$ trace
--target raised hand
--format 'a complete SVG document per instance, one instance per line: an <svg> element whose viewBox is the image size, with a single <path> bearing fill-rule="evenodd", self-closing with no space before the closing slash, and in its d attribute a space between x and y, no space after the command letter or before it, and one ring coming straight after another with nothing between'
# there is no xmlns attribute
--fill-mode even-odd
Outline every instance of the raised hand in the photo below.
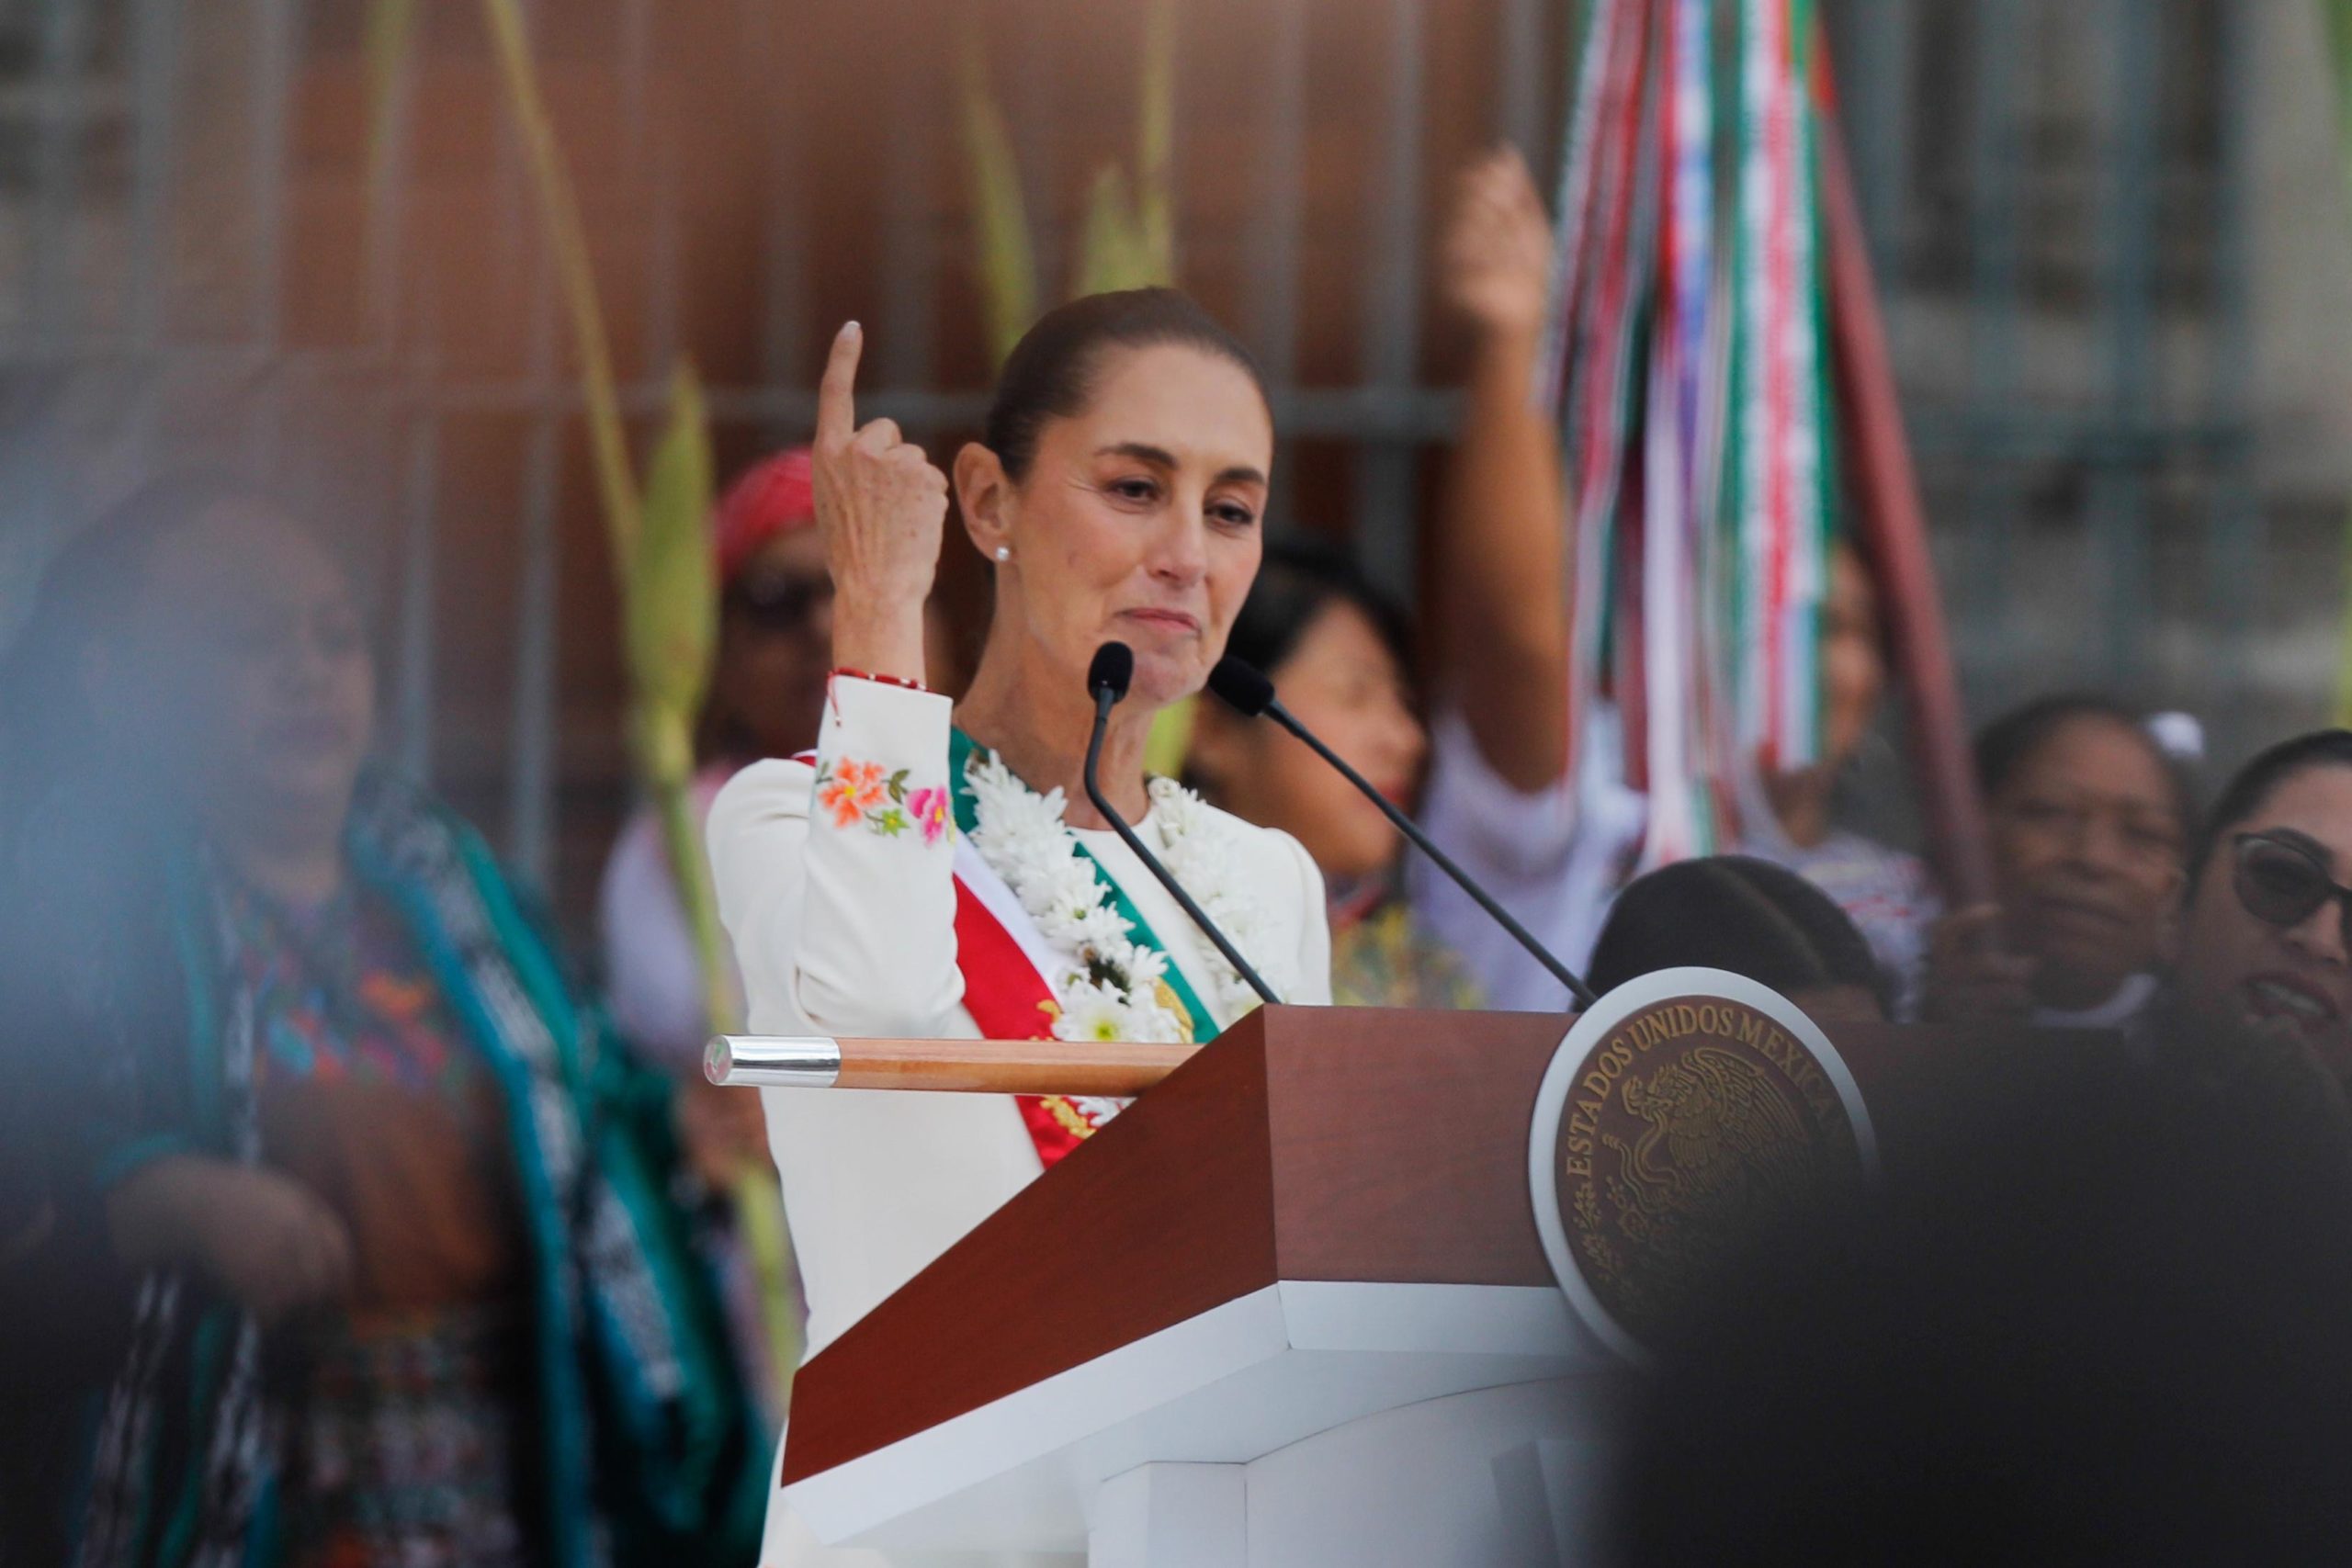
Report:
<svg viewBox="0 0 2352 1568"><path fill-rule="evenodd" d="M853 321L842 328L833 342L819 390L818 426L813 449L813 497L835 588L833 650L838 665L915 680L923 679L923 606L935 574L949 493L947 477L887 418L855 425L854 381L862 350L862 330Z"/></svg>
<svg viewBox="0 0 2352 1568"><path fill-rule="evenodd" d="M1479 327L1493 332L1531 333L1541 329L1546 310L1551 261L1552 230L1525 164L1516 151L1506 146L1472 164L1457 179L1455 206L1442 244L1442 285L1447 300Z"/></svg>
<svg viewBox="0 0 2352 1568"><path fill-rule="evenodd" d="M679 1083L673 1103L673 1116L684 1159L713 1193L730 1193L737 1179L746 1172L769 1169L771 1161L764 1114L760 1096L712 1085L696 1077Z"/></svg>
<svg viewBox="0 0 2352 1568"><path fill-rule="evenodd" d="M2035 1008L2030 986L2038 964L2032 958L2008 953L2000 942L1998 906L1984 905L1957 911L1939 920L1932 930L1923 998L1923 1014L1928 1021L1953 1024L2018 1022L2027 1019Z"/></svg>
<svg viewBox="0 0 2352 1568"><path fill-rule="evenodd" d="M123 1261L135 1267L193 1263L204 1269L222 1291L268 1325L303 1309L333 1303L347 1296L354 1283L356 1262L351 1235L336 1213L305 1185L279 1172L202 1156L168 1156L133 1172L108 1198L108 1217L115 1245Z"/></svg>

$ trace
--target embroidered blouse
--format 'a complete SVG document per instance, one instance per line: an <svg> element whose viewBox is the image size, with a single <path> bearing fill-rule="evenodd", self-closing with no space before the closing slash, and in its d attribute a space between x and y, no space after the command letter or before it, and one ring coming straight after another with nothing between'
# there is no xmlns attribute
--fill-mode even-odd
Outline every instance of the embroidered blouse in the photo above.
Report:
<svg viewBox="0 0 2352 1568"><path fill-rule="evenodd" d="M1390 896L1353 919L1333 919L1333 1001L1341 1006L1430 1009L1475 1009L1483 1005L1479 988L1458 955L1422 929L1404 899Z"/></svg>
<svg viewBox="0 0 2352 1568"><path fill-rule="evenodd" d="M523 1226L499 1100L488 1068L464 1040L423 959L390 908L373 893L350 890L316 913L297 913L234 883L225 897L234 938L232 960L262 1018L255 1074L266 1156L331 1205L350 1227L357 1269L354 1296L342 1312L315 1315L301 1331L308 1386L292 1450L306 1482L285 1497L287 1561L301 1568L359 1561L496 1565L526 1560L515 1428L528 1371Z"/></svg>

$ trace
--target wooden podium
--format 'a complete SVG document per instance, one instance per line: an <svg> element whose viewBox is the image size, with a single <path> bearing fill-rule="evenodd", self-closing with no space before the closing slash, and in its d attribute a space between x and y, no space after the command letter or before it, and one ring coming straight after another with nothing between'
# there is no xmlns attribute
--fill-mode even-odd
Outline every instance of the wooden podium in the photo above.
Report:
<svg viewBox="0 0 2352 1568"><path fill-rule="evenodd" d="M797 1376L781 1474L790 1506L824 1541L899 1551L1065 1552L1097 1568L1414 1564L1418 1568L1581 1561L1589 1555L1609 1396L1621 1365L1570 1310L1540 1246L1529 1186L1529 1133L1539 1084L1569 1021L1563 1015L1271 1008L1238 1023L806 1364ZM1837 1043L1866 1087L1892 1029L1839 1029Z"/></svg>

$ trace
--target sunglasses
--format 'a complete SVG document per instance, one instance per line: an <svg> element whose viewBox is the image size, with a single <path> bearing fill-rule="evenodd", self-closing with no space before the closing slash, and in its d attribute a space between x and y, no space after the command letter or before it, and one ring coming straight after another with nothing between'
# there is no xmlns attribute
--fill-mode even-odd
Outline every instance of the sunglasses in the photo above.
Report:
<svg viewBox="0 0 2352 1568"><path fill-rule="evenodd" d="M805 626L818 608L831 602L835 591L829 575L763 575L729 588L726 596L727 606L756 630L775 633L794 631Z"/></svg>
<svg viewBox="0 0 2352 1568"><path fill-rule="evenodd" d="M2257 919L2279 928L2298 927L2330 902L2337 905L2347 945L2352 945L2352 887L2336 882L2307 848L2292 840L2257 832L2240 834L2233 839L2234 864L2233 887L2243 908Z"/></svg>

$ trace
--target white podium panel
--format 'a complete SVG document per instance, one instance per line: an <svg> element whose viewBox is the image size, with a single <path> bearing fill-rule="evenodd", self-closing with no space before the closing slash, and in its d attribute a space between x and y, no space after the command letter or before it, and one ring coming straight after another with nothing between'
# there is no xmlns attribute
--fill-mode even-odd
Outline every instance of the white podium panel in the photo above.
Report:
<svg viewBox="0 0 2352 1568"><path fill-rule="evenodd" d="M821 1540L896 1551L1090 1551L1097 1568L1203 1568L1210 1562L1429 1568L1552 1558L1568 1543L1550 1499L1576 1496L1595 1451L1590 1398L1608 1375L1605 1356L1555 1290L1543 1287L1283 1281L1250 1293L899 1441L792 1483L786 1498ZM1530 1458L1547 1474L1528 1480Z"/></svg>
<svg viewBox="0 0 2352 1568"><path fill-rule="evenodd" d="M1542 1568L1599 1562L1595 1507L1606 1457L1605 1393L1587 1376L1469 1392L1394 1409L1346 1424L1267 1455L1247 1466L1247 1554L1237 1562L1261 1568Z"/></svg>

